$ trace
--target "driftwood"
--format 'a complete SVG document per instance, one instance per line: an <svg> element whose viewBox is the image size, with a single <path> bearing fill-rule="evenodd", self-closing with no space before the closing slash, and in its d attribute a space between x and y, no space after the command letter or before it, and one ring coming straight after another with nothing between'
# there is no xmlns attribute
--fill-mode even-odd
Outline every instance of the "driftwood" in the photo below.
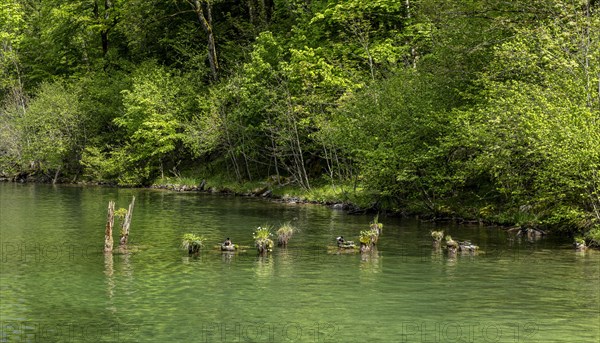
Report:
<svg viewBox="0 0 600 343"><path fill-rule="evenodd" d="M109 201L108 208L107 220L106 224L105 235L104 252L112 252L113 246L113 238L112 233L114 225L114 208L115 204L114 201Z"/></svg>
<svg viewBox="0 0 600 343"><path fill-rule="evenodd" d="M266 238L263 238L255 240L255 245L257 249L257 251L260 256L264 256L265 255L273 250L273 241L270 239Z"/></svg>
<svg viewBox="0 0 600 343"><path fill-rule="evenodd" d="M135 195L132 199L131 203L129 205L127 213L126 213L122 223L122 227L120 241L120 246L123 246L127 244L130 228L132 216L135 200Z"/></svg>

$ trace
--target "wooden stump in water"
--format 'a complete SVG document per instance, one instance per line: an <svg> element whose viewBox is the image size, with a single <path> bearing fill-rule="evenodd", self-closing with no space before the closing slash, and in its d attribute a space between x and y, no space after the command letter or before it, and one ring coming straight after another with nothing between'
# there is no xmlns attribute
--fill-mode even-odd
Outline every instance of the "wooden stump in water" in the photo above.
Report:
<svg viewBox="0 0 600 343"><path fill-rule="evenodd" d="M277 238L278 246L287 247L289 240L293 235L296 230L289 222L284 224L277 230Z"/></svg>
<svg viewBox="0 0 600 343"><path fill-rule="evenodd" d="M259 255L264 255L272 251L274 242L269 238L273 235L270 231L270 227L266 226L267 227L259 227L254 231L253 235L255 246L257 249Z"/></svg>
<svg viewBox="0 0 600 343"><path fill-rule="evenodd" d="M262 256L272 251L273 247L273 241L269 239L263 239L255 241L255 244L258 254Z"/></svg>
<svg viewBox="0 0 600 343"><path fill-rule="evenodd" d="M370 230L364 230L360 232L359 240L360 244L360 245L359 249L361 253L371 251L371 249L375 246L375 242L378 235L376 231L372 229L368 229Z"/></svg>
<svg viewBox="0 0 600 343"><path fill-rule="evenodd" d="M448 254L451 255L455 255L459 248L459 244L455 241L454 241L450 235L447 235L445 238L446 242L446 246L448 250Z"/></svg>
<svg viewBox="0 0 600 343"><path fill-rule="evenodd" d="M135 195L132 199L131 203L129 205L127 213L126 213L122 223L122 227L120 241L120 245L123 246L127 244L130 228L132 216L135 200Z"/></svg>
<svg viewBox="0 0 600 343"><path fill-rule="evenodd" d="M372 245L377 244L379 236L381 235L383 227L383 224L378 222L378 215L376 215L373 221L370 225L371 235L371 243Z"/></svg>
<svg viewBox="0 0 600 343"><path fill-rule="evenodd" d="M114 225L114 208L115 204L114 201L109 201L108 208L107 221L105 231L105 235L104 252L112 252L113 246L113 240L112 233Z"/></svg>

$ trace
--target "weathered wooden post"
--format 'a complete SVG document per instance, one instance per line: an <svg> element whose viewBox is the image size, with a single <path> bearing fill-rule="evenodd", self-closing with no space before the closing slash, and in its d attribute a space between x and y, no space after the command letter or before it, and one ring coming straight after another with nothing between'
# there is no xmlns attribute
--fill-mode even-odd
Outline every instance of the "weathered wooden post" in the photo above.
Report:
<svg viewBox="0 0 600 343"><path fill-rule="evenodd" d="M433 248L437 249L440 248L440 244L444 236L444 231L442 230L438 231L431 231L432 242Z"/></svg>
<svg viewBox="0 0 600 343"><path fill-rule="evenodd" d="M374 232L371 236L372 245L373 244L377 244L379 236L380 236L382 232L383 224L378 222L378 214L377 214L374 219L372 223L370 225L370 230Z"/></svg>
<svg viewBox="0 0 600 343"><path fill-rule="evenodd" d="M127 213L126 213L122 223L122 227L120 241L120 246L123 246L127 244L132 216L135 201L135 197L134 195L131 202L129 205Z"/></svg>
<svg viewBox="0 0 600 343"><path fill-rule="evenodd" d="M113 246L113 238L112 233L114 225L114 210L115 202L113 201L109 201L108 207L107 220L105 231L105 235L104 252L112 252Z"/></svg>
<svg viewBox="0 0 600 343"><path fill-rule="evenodd" d="M361 253L368 252L370 252L373 248L375 244L374 242L376 237L378 237L377 232L373 230L364 230L360 232L359 241L360 241L360 245L359 249Z"/></svg>
<svg viewBox="0 0 600 343"><path fill-rule="evenodd" d="M448 255L451 257L455 256L455 255L459 248L459 244L455 241L454 241L450 235L446 235L445 239L446 241L446 246L448 250Z"/></svg>

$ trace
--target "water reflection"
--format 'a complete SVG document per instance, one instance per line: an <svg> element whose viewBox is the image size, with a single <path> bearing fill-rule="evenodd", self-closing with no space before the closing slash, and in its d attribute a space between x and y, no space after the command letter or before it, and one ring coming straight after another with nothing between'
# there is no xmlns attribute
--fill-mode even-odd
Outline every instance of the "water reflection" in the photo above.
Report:
<svg viewBox="0 0 600 343"><path fill-rule="evenodd" d="M530 243L526 236L517 237L495 229L434 226L405 219L386 218L386 235L377 252L361 255L354 251L340 252L337 247L327 248L338 235L352 237L372 219L310 206L285 206L248 199L134 190L87 188L72 191L37 188L40 194L28 194L33 187L0 184L1 230L3 242L0 312L4 321L14 321L15 325L35 324L55 326L68 323L77 330L98 328L104 330L93 336L38 340L80 342L105 341L152 342L183 341L187 336L203 341L252 341L235 328L267 324L274 328L267 337L270 342L301 341L305 342L328 341L351 342L367 336L376 342L396 342L401 332L406 341L418 341L427 328L459 322L461 329L487 323L497 325L516 322L519 326L512 331L487 331L487 338L469 337L472 342L554 341L587 342L598 341L598 287L600 255L596 251L574 252L570 243L552 236ZM140 199L133 223L133 237L151 247L102 256L99 249L81 256L70 252L57 256L40 253L14 256L14 245L21 242L40 244L39 237L56 247L72 237L99 248L106 203L109 199L130 199L133 193ZM230 235L241 243L252 244L247 231L271 218L290 220L295 217L302 232L294 236L288 249L277 249L269 256L257 257L254 249L233 254L215 250L203 251L199 257L191 257L177 248L176 242L191 227L198 227L215 242ZM443 244L440 249L431 247L430 230L442 228L454 236L480 244L485 253L478 256L456 254L449 256ZM267 311L256 311L266 300L287 306L272 307ZM527 331L528 319L523 324L523 312L540 329ZM331 322L339 329L329 337L326 324ZM516 289L535 289L535 292L517 292ZM69 213L78 206L76 219ZM285 331L291 322L296 331ZM53 211L60 199L61 211ZM202 336L203 330L216 335Z"/></svg>
<svg viewBox="0 0 600 343"><path fill-rule="evenodd" d="M231 264L232 260L233 260L236 253L235 251L221 251L221 258L223 262L227 264Z"/></svg>
<svg viewBox="0 0 600 343"><path fill-rule="evenodd" d="M294 264L299 260L295 253L299 252L292 249L285 248L277 249L276 253L278 268L277 267L278 276L283 277L292 277L295 271Z"/></svg>
<svg viewBox="0 0 600 343"><path fill-rule="evenodd" d="M276 252L278 259L282 266L290 266L293 261L293 256L291 252L290 253L291 250L286 247L282 247L278 249L277 248Z"/></svg>
<svg viewBox="0 0 600 343"><path fill-rule="evenodd" d="M269 254L264 256L258 256L254 264L254 269L256 277L260 280L267 279L274 275L274 258Z"/></svg>
<svg viewBox="0 0 600 343"><path fill-rule="evenodd" d="M382 268L380 252L378 250L376 246L373 246L371 250L367 252L360 253L360 258L361 262L359 266L361 274L376 274L380 273Z"/></svg>
<svg viewBox="0 0 600 343"><path fill-rule="evenodd" d="M108 301L108 310L112 312L113 314L117 312L117 309L114 303L115 290L116 284L114 278L114 260L112 252L104 252L104 273L106 277L106 290Z"/></svg>
<svg viewBox="0 0 600 343"><path fill-rule="evenodd" d="M456 266L458 260L456 251L448 250L447 255L446 261L446 265L452 267Z"/></svg>
<svg viewBox="0 0 600 343"><path fill-rule="evenodd" d="M537 229L516 227L518 228L509 229L507 232L515 236L508 239L511 240L515 240L519 243L521 243L525 240L530 243L534 243L539 241L546 236L547 236L547 232Z"/></svg>
<svg viewBox="0 0 600 343"><path fill-rule="evenodd" d="M114 314L116 314L118 310L114 300L120 296L117 293L117 289L119 285L119 276L125 276L125 279L121 279L126 285L130 285L134 282L133 273L133 267L130 259L131 253L126 247L119 247L115 253L111 252L103 252L104 262L104 271L106 287L107 309ZM115 265L120 266L119 271L115 272Z"/></svg>
<svg viewBox="0 0 600 343"><path fill-rule="evenodd" d="M131 255L133 254L133 250L132 250L126 246L124 247L119 248L118 252L119 252L118 256L119 256L121 264L121 271L123 275L127 277L127 281L129 282L133 281L133 277L134 271L133 265L131 262Z"/></svg>
<svg viewBox="0 0 600 343"><path fill-rule="evenodd" d="M113 254L110 252L105 252L104 255L104 274L106 275L110 290L109 295L113 295L112 289L114 289L114 282L113 278L114 272L114 261Z"/></svg>
<svg viewBox="0 0 600 343"><path fill-rule="evenodd" d="M433 262L442 263L444 259L443 251L439 242L434 242L434 244L431 250L431 261Z"/></svg>

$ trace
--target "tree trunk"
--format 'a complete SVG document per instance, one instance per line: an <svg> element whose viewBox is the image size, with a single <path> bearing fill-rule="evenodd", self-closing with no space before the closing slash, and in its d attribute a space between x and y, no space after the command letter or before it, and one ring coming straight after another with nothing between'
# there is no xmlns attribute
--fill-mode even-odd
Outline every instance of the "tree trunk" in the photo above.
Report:
<svg viewBox="0 0 600 343"><path fill-rule="evenodd" d="M270 22L275 8L275 4L273 0L262 0L263 5L264 7L265 15L265 19L268 24Z"/></svg>
<svg viewBox="0 0 600 343"><path fill-rule="evenodd" d="M104 12L103 19L105 27L100 30L102 51L102 56L104 57L107 55L109 43L108 35L111 28L108 25L108 20L110 16L109 12L112 6L111 0L104 0ZM100 13L98 3L99 2L95 1L93 11L95 17L100 23Z"/></svg>
<svg viewBox="0 0 600 343"><path fill-rule="evenodd" d="M301 146L300 137L298 131L297 123L295 119L296 118L292 118L292 122L294 131L295 144L297 148L295 155L297 159L298 167L298 171L301 177L302 185L305 189L310 190L310 184L306 170L302 147Z"/></svg>
<svg viewBox="0 0 600 343"><path fill-rule="evenodd" d="M59 166L56 171L52 182L53 185L57 183L58 177L60 174L61 167Z"/></svg>
<svg viewBox="0 0 600 343"><path fill-rule="evenodd" d="M109 201L107 219L105 231L105 235L104 252L112 252L113 246L113 238L112 233L114 225L114 208L115 204L114 201Z"/></svg>
<svg viewBox="0 0 600 343"><path fill-rule="evenodd" d="M195 12L202 27L206 34L207 38L208 54L208 58L212 74L212 78L216 81L218 78L219 68L217 56L216 46L214 36L212 29L212 20L211 7L209 2L205 0L206 1L193 0L191 4Z"/></svg>
<svg viewBox="0 0 600 343"><path fill-rule="evenodd" d="M274 4L273 0L248 0L247 3L250 23L254 25L264 25L269 23L271 19L274 8Z"/></svg>
<svg viewBox="0 0 600 343"><path fill-rule="evenodd" d="M132 201L129 206L126 214L122 224L122 228L120 242L120 246L123 246L127 244L132 216L133 209L135 201L135 197L133 197Z"/></svg>
<svg viewBox="0 0 600 343"><path fill-rule="evenodd" d="M273 11L275 7L275 3L271 0L248 0L248 14L251 24L256 25L264 25L269 23L273 15Z"/></svg>
<svg viewBox="0 0 600 343"><path fill-rule="evenodd" d="M101 31L102 45L103 56L105 57L108 51L108 47L109 43L108 36L109 28L106 28ZM104 9L105 11L104 16L104 20L108 22L109 16L109 11L112 6L110 0L105 0L104 3Z"/></svg>
<svg viewBox="0 0 600 343"><path fill-rule="evenodd" d="M256 7L255 0L249 0L248 3L248 8L249 20L251 24L255 24L256 20Z"/></svg>

